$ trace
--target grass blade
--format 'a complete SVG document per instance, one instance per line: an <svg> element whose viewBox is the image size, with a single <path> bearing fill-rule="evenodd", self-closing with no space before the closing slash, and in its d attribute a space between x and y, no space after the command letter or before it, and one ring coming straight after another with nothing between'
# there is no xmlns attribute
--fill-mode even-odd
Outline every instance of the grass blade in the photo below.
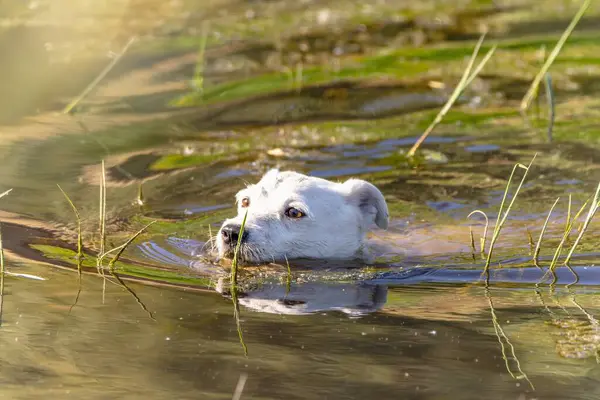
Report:
<svg viewBox="0 0 600 400"><path fill-rule="evenodd" d="M529 89L523 98L521 102L520 108L523 113L528 109L533 98L542 80L560 52L562 48L591 3L591 0L584 0L580 8L571 21L569 25L563 33L559 40L531 84Z"/></svg>
<svg viewBox="0 0 600 400"><path fill-rule="evenodd" d="M238 262L240 247L241 249L241 243L244 231L248 213L248 210L246 210L240 229L236 246L234 253L234 256L232 261L231 274L231 283L232 291L236 287L237 283Z"/></svg>
<svg viewBox="0 0 600 400"><path fill-rule="evenodd" d="M7 190L4 192L0 194L0 198L4 197L10 193L13 189L12 188L8 190Z"/></svg>
<svg viewBox="0 0 600 400"><path fill-rule="evenodd" d="M533 255L534 251L534 243L533 238L531 234L531 232L528 227L527 232L528 243L529 245L530 255Z"/></svg>
<svg viewBox="0 0 600 400"><path fill-rule="evenodd" d="M488 51L477 66L464 83L462 89L463 87L463 90L471 84L473 80L477 77L483 68L485 66L492 56L497 48L496 44Z"/></svg>
<svg viewBox="0 0 600 400"><path fill-rule="evenodd" d="M99 205L99 226L100 236L99 251L99 255L103 255L105 252L106 230L105 231L106 223L106 181L105 164L103 159L101 165L101 180L100 184ZM101 264L102 260L102 257L97 257L96 262L97 272L101 275L105 275Z"/></svg>
<svg viewBox="0 0 600 400"><path fill-rule="evenodd" d="M467 217L467 219L471 217L472 215L476 214L480 214L484 217L486 221L483 234L481 238L480 239L480 253L483 254L485 253L485 246L489 224L489 219L487 215L484 211L478 210L473 210ZM474 242L471 234L472 247L474 248Z"/></svg>
<svg viewBox="0 0 600 400"><path fill-rule="evenodd" d="M83 257L82 242L82 235L81 220L80 215L76 207L70 198L67 194L61 187L58 183L57 186L64 196L71 207L76 217L77 225L77 235L78 233L77 246L78 273L81 277L81 261Z"/></svg>
<svg viewBox="0 0 600 400"><path fill-rule="evenodd" d="M528 165L518 164L514 166L508 181L506 187L500 207L498 215L498 220L495 225L491 240L484 271L487 275L491 261L494 247L501 230L516 199L520 191L530 169L537 155L537 152ZM505 211L504 208L512 180L515 172L517 168L523 168L525 171L510 202Z"/></svg>
<svg viewBox="0 0 600 400"><path fill-rule="evenodd" d="M142 228L132 236L122 245L118 247L118 251L108 264L109 272L127 292L131 294L140 306L148 315L152 320L156 320L155 319L151 312L140 298L135 292L134 290L130 288L120 276L116 273L116 269L115 265L121 255L128 246L142 233L150 226L158 221L153 221L148 224ZM107 254L102 254L99 258L100 260ZM110 251L117 250L114 249Z"/></svg>
<svg viewBox="0 0 600 400"><path fill-rule="evenodd" d="M555 103L551 77L549 73L546 73L544 82L545 84L547 104L548 104L549 116L548 129L547 134L548 142L551 143L553 139L553 129L555 121Z"/></svg>
<svg viewBox="0 0 600 400"><path fill-rule="evenodd" d="M544 223L538 240L533 254L533 261L534 265L539 266L538 260L540 251L541 243L544 235L547 228L548 223L552 213L557 204L560 199L560 198L561 197L557 198L549 211ZM569 205L569 209L570 211L570 207Z"/></svg>
<svg viewBox="0 0 600 400"><path fill-rule="evenodd" d="M195 89L202 93L203 93L204 89L204 79L205 57L205 52L208 38L210 22L205 20L201 25L201 32L200 41L197 60L195 68L193 82Z"/></svg>
<svg viewBox="0 0 600 400"><path fill-rule="evenodd" d="M117 262L121 255L128 246L142 233L149 227L158 221L152 221L146 225L137 232L126 241L123 245L119 246L120 248L119 250L111 260L108 265L110 273L114 273L115 271L115 263Z"/></svg>
<svg viewBox="0 0 600 400"><path fill-rule="evenodd" d="M472 252L473 258L473 260L475 260L474 256L476 251L475 244L474 236L473 231L471 226L469 226L470 244Z"/></svg>
<svg viewBox="0 0 600 400"><path fill-rule="evenodd" d="M103 159L101 163L101 167L100 204L100 214L99 218L100 230L100 253L103 253L105 247L106 237L106 206L107 202L106 195L106 174L105 163Z"/></svg>
<svg viewBox="0 0 600 400"><path fill-rule="evenodd" d="M596 190L593 201L591 205L583 225L580 230L578 235L569 252L564 262L565 266L568 264L575 250L588 227L590 223L597 211L600 205L599 201L600 195L600 183Z"/></svg>
<svg viewBox="0 0 600 400"><path fill-rule="evenodd" d="M570 224L571 219L572 201L572 194L569 194L569 198L567 212L567 217L565 225L565 231L567 228Z"/></svg>
<svg viewBox="0 0 600 400"><path fill-rule="evenodd" d="M485 32L478 41L466 68L459 82L448 100L432 122L412 147L407 154L410 157L414 156L415 152L439 123L440 123L467 86L469 85L482 69L489 60L496 49L496 46L493 46L484 57L472 73L474 63L476 59L485 37Z"/></svg>
<svg viewBox="0 0 600 400"><path fill-rule="evenodd" d="M70 114L77 105L91 93L94 89L105 77L109 73L125 54L129 48L135 41L136 37L132 37L127 43L118 55L116 55L113 59L89 85L84 89L82 93L78 96L63 109L63 114Z"/></svg>
<svg viewBox="0 0 600 400"><path fill-rule="evenodd" d="M550 272L553 272L555 268L565 242L571 231L574 224L581 214L587 205L588 199L582 206L571 220L569 225L566 227L561 240L558 245L556 249L552 260L549 269Z"/></svg>

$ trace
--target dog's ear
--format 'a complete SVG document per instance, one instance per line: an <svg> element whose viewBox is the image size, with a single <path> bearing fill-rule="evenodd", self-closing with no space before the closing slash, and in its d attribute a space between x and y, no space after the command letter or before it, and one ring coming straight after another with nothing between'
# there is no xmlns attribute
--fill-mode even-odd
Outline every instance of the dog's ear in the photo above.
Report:
<svg viewBox="0 0 600 400"><path fill-rule="evenodd" d="M364 216L368 218L378 226L383 229L387 229L389 218L388 208L385 200L380 190L370 183L366 181L357 179L348 179L343 185L346 189L347 196L350 202L360 208Z"/></svg>
<svg viewBox="0 0 600 400"><path fill-rule="evenodd" d="M269 181L274 181L279 174L280 172L278 168L272 168L267 171L262 177L260 181L262 183L271 182Z"/></svg>

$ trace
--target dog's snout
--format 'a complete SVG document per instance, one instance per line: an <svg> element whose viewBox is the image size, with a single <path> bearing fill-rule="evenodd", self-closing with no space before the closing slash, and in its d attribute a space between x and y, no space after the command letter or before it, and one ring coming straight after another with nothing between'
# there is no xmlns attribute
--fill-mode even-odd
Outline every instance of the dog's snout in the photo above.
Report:
<svg viewBox="0 0 600 400"><path fill-rule="evenodd" d="M221 228L221 235L224 243L229 245L233 245L237 244L239 237L239 233L241 229L240 225L229 224ZM248 235L248 231L244 231L242 237L242 242L245 241Z"/></svg>

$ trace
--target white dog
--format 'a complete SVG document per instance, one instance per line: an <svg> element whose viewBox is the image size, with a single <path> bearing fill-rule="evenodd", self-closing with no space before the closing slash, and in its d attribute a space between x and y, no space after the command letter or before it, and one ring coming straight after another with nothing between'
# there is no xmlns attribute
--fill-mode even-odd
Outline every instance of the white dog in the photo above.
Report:
<svg viewBox="0 0 600 400"><path fill-rule="evenodd" d="M365 235L374 223L382 229L387 229L389 217L387 205L381 192L373 185L363 180L350 179L343 183L337 183L289 171L281 172L275 169L267 172L259 182L242 190L236 196L239 215L224 222L217 236L217 246L219 257L232 257L238 241L240 230L246 212L247 218L241 240L239 256L242 261L256 263L304 258L315 259L363 259L368 256L364 247Z"/></svg>

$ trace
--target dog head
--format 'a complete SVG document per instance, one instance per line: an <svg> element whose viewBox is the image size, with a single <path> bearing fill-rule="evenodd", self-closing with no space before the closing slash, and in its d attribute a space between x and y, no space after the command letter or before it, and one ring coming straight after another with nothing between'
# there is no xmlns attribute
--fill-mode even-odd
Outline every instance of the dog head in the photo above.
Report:
<svg viewBox="0 0 600 400"><path fill-rule="evenodd" d="M366 233L374 224L383 229L387 228L389 218L387 205L381 192L373 185L363 180L351 179L343 183L337 183L289 171L283 172L274 169L267 172L257 184L251 185L236 194L238 215L224 222L217 236L217 247L220 257L232 257L240 235L240 229L245 216L246 221L242 235L239 256L242 261L257 263L301 258L326 259L347 259L360 258Z"/></svg>

